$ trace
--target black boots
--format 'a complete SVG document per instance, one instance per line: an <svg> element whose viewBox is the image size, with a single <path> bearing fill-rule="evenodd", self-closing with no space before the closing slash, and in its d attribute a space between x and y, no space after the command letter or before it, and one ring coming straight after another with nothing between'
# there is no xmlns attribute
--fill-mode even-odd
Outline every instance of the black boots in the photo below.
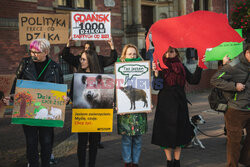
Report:
<svg viewBox="0 0 250 167"><path fill-rule="evenodd" d="M180 160L176 160L172 161L167 160L167 167L180 167Z"/></svg>
<svg viewBox="0 0 250 167"><path fill-rule="evenodd" d="M125 163L125 167L132 167L132 163Z"/></svg>
<svg viewBox="0 0 250 167"><path fill-rule="evenodd" d="M173 161L171 161L167 160L167 167L173 167Z"/></svg>
<svg viewBox="0 0 250 167"><path fill-rule="evenodd" d="M174 160L173 165L173 167L180 167L180 160Z"/></svg>

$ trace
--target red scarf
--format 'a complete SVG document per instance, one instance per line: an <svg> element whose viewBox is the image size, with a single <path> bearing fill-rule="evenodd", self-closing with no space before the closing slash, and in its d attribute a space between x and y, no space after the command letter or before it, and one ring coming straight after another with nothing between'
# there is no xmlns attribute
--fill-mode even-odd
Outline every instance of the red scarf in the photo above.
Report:
<svg viewBox="0 0 250 167"><path fill-rule="evenodd" d="M167 69L163 69L163 73L164 81L167 87L168 86L184 86L185 84L186 79L186 75L185 70L183 65L179 59L178 57L172 58L165 58L164 56L163 60L164 64L169 68Z"/></svg>

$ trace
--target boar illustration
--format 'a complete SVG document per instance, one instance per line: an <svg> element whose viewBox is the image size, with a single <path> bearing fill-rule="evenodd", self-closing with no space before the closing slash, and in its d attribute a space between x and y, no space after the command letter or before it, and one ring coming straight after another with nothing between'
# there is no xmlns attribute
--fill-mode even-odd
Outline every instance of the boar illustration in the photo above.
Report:
<svg viewBox="0 0 250 167"><path fill-rule="evenodd" d="M128 86L124 87L120 87L119 89L124 92L129 99L131 104L130 110L134 109L133 110L137 109L136 108L135 103L135 101L139 101L140 100L144 102L144 106L142 107L148 107L147 96L145 91L141 89L134 88L131 86Z"/></svg>
<svg viewBox="0 0 250 167"><path fill-rule="evenodd" d="M39 110L36 114L34 118L37 119L47 119L49 114L48 115L48 110L45 108L43 108Z"/></svg>
<svg viewBox="0 0 250 167"><path fill-rule="evenodd" d="M58 108L52 107L51 108L50 113L53 117L55 119L62 119L62 110Z"/></svg>
<svg viewBox="0 0 250 167"><path fill-rule="evenodd" d="M99 75L95 77L91 77L86 75L82 75L81 79L81 83L83 87L81 94L81 101L84 101L89 104L89 108L113 108L113 104L114 88L113 90L114 84L114 79L111 77L107 75Z"/></svg>

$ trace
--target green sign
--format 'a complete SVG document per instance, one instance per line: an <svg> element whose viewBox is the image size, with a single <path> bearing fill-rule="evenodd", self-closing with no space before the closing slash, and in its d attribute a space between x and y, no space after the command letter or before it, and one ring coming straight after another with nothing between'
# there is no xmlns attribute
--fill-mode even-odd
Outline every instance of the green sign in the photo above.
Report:
<svg viewBox="0 0 250 167"><path fill-rule="evenodd" d="M205 61L211 61L222 60L227 54L229 58L232 59L237 56L242 52L243 52L243 42L239 43L235 42L225 42L214 48L209 48L206 50L205 57ZM235 29L240 35L242 38L242 29Z"/></svg>

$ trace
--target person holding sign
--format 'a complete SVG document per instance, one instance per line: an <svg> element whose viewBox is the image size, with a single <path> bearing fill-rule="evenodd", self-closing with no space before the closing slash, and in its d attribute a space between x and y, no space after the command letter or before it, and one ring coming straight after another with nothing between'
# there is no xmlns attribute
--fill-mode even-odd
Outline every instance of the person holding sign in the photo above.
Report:
<svg viewBox="0 0 250 167"><path fill-rule="evenodd" d="M16 83L17 79L22 79L27 80L48 82L57 83L63 83L63 74L59 65L55 62L49 57L50 45L49 41L45 39L35 39L30 44L30 57L25 58L24 57L20 63L16 73L16 77L13 84L10 97L5 97L4 101L7 105L11 101L13 101L13 96L15 92ZM40 142L41 148L41 161L42 167L50 167L50 159L52 151L53 141L53 127L44 127L23 125L23 128L26 139L26 143L27 155L28 162L31 167L39 167L39 160L38 141Z"/></svg>
<svg viewBox="0 0 250 167"><path fill-rule="evenodd" d="M123 114L117 115L117 124L118 134L122 135L122 154L123 160L125 164L125 167L137 167L138 165L141 151L142 135L146 133L147 129L147 114L145 113L135 113L131 114ZM141 57L139 55L138 50L136 46L131 44L128 44L124 46L121 57L116 61L119 62L125 62L138 61L142 61Z"/></svg>
<svg viewBox="0 0 250 167"><path fill-rule="evenodd" d="M99 138L100 134L99 132L92 132L90 133L78 133L78 142L77 153L79 165L79 167L85 167L86 161L86 154L87 144L89 141L89 159L88 166L90 167L94 167L95 165L96 158L97 154L97 150L99 142ZM81 73L101 73L101 68L98 61L98 57L95 51L91 50L87 50L82 52L81 56L78 60L80 63L78 67L77 66L78 71L76 72ZM74 77L71 84L70 97L70 98L73 102L73 96L74 82Z"/></svg>
<svg viewBox="0 0 250 167"><path fill-rule="evenodd" d="M112 38L109 41L108 39L108 43L111 49L110 56L105 56L99 55L97 56L99 65L101 70L100 73L104 73L104 67L106 67L113 64L116 61L117 57L117 52L114 47L114 44ZM72 41L72 37L70 36L65 48L63 49L62 54L62 58L69 64L78 69L80 63L82 63L79 60L81 56L80 55L76 56L75 56L71 53L70 52L70 47L71 43L74 43L74 41ZM84 44L83 49L83 51L92 50L92 51L96 51L95 45L93 41L88 41ZM102 144L101 143L101 135L99 132L99 142L98 147L100 148L104 148Z"/></svg>
<svg viewBox="0 0 250 167"><path fill-rule="evenodd" d="M100 55L96 56L98 57L99 64L101 69L101 73L104 73L104 67L106 67L113 64L116 61L117 57L117 52L114 47L114 44L112 38L109 41L108 39L108 43L111 49L110 56L104 56ZM71 53L70 52L70 47L71 37L70 37L66 46L63 50L62 53L62 57L65 61L71 65L76 68L78 68L80 63L79 58L81 57L80 55L76 56L75 56ZM87 41L84 45L83 47L83 51L89 50L96 51L96 49L94 44L95 43L91 41Z"/></svg>
<svg viewBox="0 0 250 167"><path fill-rule="evenodd" d="M198 84L200 80L202 69L198 65L194 74L190 73L188 69L181 63L179 54L176 48L169 47L169 48L163 57L163 62L168 68L161 71L157 71L155 62L151 65L154 72L154 80L160 79L163 81L163 85L158 95L158 99L156 111L153 125L152 144L160 146L164 149L167 160L167 167L180 167L180 162L181 146L187 144L191 141L193 134L193 130L189 120L189 116L187 103L188 103L184 89L186 81L190 84ZM172 158L172 150L174 153L174 161ZM153 88L156 89L156 87Z"/></svg>

